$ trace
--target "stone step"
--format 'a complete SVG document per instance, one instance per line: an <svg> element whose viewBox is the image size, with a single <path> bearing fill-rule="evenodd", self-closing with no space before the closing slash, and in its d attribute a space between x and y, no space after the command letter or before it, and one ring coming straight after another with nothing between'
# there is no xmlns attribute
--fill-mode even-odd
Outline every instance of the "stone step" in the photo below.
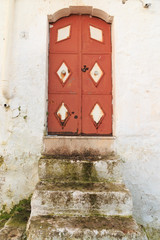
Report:
<svg viewBox="0 0 160 240"><path fill-rule="evenodd" d="M77 154L82 154L89 153L93 155L97 154L101 155L108 154L108 152L113 152L114 148L115 137L111 136L61 136L49 135L44 137L43 141L44 145L43 153L46 154L50 154L48 155L55 154L53 155L60 154L71 155L76 153Z"/></svg>
<svg viewBox="0 0 160 240"><path fill-rule="evenodd" d="M45 215L66 216L90 216L97 215L104 216L113 215L128 216L132 215L132 200L129 192L123 184L105 183L82 183L62 182L58 183L40 182L37 186L32 198L31 205L32 209L31 212L31 216Z"/></svg>
<svg viewBox="0 0 160 240"><path fill-rule="evenodd" d="M75 217L70 218L58 217L50 217L46 216L46 217L39 216L37 217L31 217L30 221L28 225L27 236L28 236L27 240L69 240L98 240L147 240L146 236L142 229L138 226L132 217L126 218L128 217L109 217L105 218L101 217Z"/></svg>
<svg viewBox="0 0 160 240"><path fill-rule="evenodd" d="M121 176L121 161L119 157L111 155L107 156L92 156L88 157L82 156L76 156L68 157L67 159L63 159L63 156L56 159L56 156L44 156L40 159L39 164L39 176L40 180L61 181L72 181L95 182L104 182L108 181L121 182L122 177Z"/></svg>

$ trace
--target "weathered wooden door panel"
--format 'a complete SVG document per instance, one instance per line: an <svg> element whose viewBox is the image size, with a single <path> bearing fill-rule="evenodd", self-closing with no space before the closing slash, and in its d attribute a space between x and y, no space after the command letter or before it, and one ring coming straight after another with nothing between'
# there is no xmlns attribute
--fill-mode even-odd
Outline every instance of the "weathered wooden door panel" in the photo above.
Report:
<svg viewBox="0 0 160 240"><path fill-rule="evenodd" d="M91 135L95 134L100 135L105 135L103 134L111 135L112 133L112 124L110 120L112 116L112 110L111 103L112 99L111 95L83 95L82 102L82 134L87 135Z"/></svg>
<svg viewBox="0 0 160 240"><path fill-rule="evenodd" d="M85 16L82 16L82 34L83 38L82 45L82 52L87 53L97 53L101 52L102 53L110 53L111 51L111 35L110 27L111 25L97 18L92 17L83 15Z"/></svg>
<svg viewBox="0 0 160 240"><path fill-rule="evenodd" d="M50 54L49 59L49 80L50 78L48 89L49 89L49 93L68 92L69 93L76 93L79 91L80 85L79 77L78 60L78 55L76 54L63 54L63 57L62 54Z"/></svg>
<svg viewBox="0 0 160 240"><path fill-rule="evenodd" d="M97 18L93 18L87 15L79 16L74 15L69 17L61 19L52 25L50 29L49 71L49 81L48 124L48 134L89 135L110 135L112 132L112 93L111 70L111 48L110 25Z"/></svg>
<svg viewBox="0 0 160 240"><path fill-rule="evenodd" d="M49 112L48 125L49 133L52 134L61 134L65 133L73 135L75 134L79 134L79 131L78 133L80 119L78 117L80 114L78 96L74 94L73 95L67 94L49 94L49 109L48 107Z"/></svg>
<svg viewBox="0 0 160 240"><path fill-rule="evenodd" d="M92 54L88 55L83 55L82 60L82 65L86 65L89 69L85 72L82 73L82 93L85 94L91 94L95 93L102 94L111 94L112 92L111 72L111 66L110 59L110 55L104 54L99 54L95 55Z"/></svg>
<svg viewBox="0 0 160 240"><path fill-rule="evenodd" d="M59 20L51 26L50 31L50 47L49 52L52 53L57 53L55 52L62 53L67 53L65 52L73 53L77 53L79 50L80 39L79 36L80 22L79 20L80 16L72 15L72 16L64 18L63 18Z"/></svg>
<svg viewBox="0 0 160 240"><path fill-rule="evenodd" d="M63 134L63 133L71 135L80 134L81 128L81 93L80 70L79 54L80 50L80 35L79 31L80 27L80 22L79 20L80 16L69 16L71 17L61 19L51 26L50 31L49 69L49 78L48 91L49 95L48 120L48 130L49 134Z"/></svg>

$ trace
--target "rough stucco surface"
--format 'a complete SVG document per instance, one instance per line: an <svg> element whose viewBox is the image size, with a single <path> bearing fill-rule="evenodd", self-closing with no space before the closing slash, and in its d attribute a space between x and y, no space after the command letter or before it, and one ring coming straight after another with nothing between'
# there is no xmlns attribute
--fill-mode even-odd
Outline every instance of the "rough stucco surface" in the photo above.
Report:
<svg viewBox="0 0 160 240"><path fill-rule="evenodd" d="M10 108L6 111L3 106L5 102L1 95L0 98L0 125L1 131L0 138L1 144L0 151L0 155L4 156L4 162L1 166L0 171L0 184L1 192L0 199L1 205L7 204L9 206L18 202L18 200L27 196L32 192L38 179L37 168L38 159L42 149L42 139L45 129L46 120L47 78L48 25L47 20L47 15L52 14L56 11L71 5L89 5L105 11L114 17L112 28L113 66L114 126L114 134L117 138L115 142L115 148L117 152L125 161L123 165L123 175L127 186L132 193L134 206L134 215L139 222L156 228L160 227L160 190L159 186L160 178L160 150L159 145L160 139L159 135L160 129L160 98L159 90L160 82L160 50L159 46L160 38L160 1L154 0L152 6L148 9L143 8L140 0L129 0L123 5L121 0L76 0L16 0L15 11L15 19L12 26L14 30L9 72L10 78L10 88L14 95L10 102ZM4 18L6 11L6 0L0 0L0 62L2 62L3 32L4 22ZM3 130L7 128L7 132Z"/></svg>

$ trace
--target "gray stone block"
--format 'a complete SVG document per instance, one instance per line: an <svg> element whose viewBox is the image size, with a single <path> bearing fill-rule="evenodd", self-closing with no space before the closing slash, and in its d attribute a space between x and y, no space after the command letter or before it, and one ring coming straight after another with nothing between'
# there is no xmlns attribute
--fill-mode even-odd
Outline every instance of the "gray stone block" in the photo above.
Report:
<svg viewBox="0 0 160 240"><path fill-rule="evenodd" d="M31 216L46 215L69 216L90 216L97 215L103 216L114 215L127 216L132 215L132 200L129 192L124 185L120 184L108 183L62 183L44 183L40 182L37 186L35 191L33 195L31 205L32 209Z"/></svg>
<svg viewBox="0 0 160 240"><path fill-rule="evenodd" d="M40 159L39 164L39 174L40 180L58 181L76 181L93 182L112 181L121 182L122 177L121 176L121 162L119 158L117 157L109 157L107 160L105 157L101 159L90 159L84 158L80 160L80 159L71 158L65 159L59 159L51 158L53 157L47 158L44 157Z"/></svg>
<svg viewBox="0 0 160 240"><path fill-rule="evenodd" d="M106 218L100 217L92 217L86 218L88 217L82 218L84 217L74 218L76 217L68 218L54 217L50 218L46 216L47 217L31 217L28 232L28 240L70 240L147 240L147 238L142 230L131 217L110 217Z"/></svg>

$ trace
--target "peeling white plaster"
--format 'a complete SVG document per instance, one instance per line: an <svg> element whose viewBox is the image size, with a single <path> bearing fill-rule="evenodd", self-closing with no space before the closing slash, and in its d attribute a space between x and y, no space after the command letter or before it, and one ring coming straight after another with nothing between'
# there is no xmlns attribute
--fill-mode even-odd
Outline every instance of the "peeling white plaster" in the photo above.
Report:
<svg viewBox="0 0 160 240"><path fill-rule="evenodd" d="M37 168L38 157L42 150L42 140L45 129L46 121L47 78L48 60L48 28L47 15L52 14L56 11L71 5L88 5L102 10L114 17L112 26L113 70L112 74L113 78L114 130L114 134L117 138L115 145L116 152L125 160L123 175L126 183L132 193L134 205L134 215L139 222L145 224L149 224L154 227L160 227L160 150L159 145L160 139L159 135L160 131L160 69L159 64L160 60L160 13L159 15L160 4L160 0L154 0L150 8L143 8L141 1L129 0L124 4L119 0L87 0L83 1L67 0L52 0L48 1L38 0L35 1L29 0L16 1L14 28L13 46L11 54L9 74L11 81L11 88L14 92L15 98L11 99L10 105L16 101L21 108L21 113L17 118L12 118L12 110L4 108L4 99L0 95L0 155L5 156L4 163L0 168L0 185L1 189L0 200L1 205L6 204L10 206L30 194L33 190L38 179ZM0 64L2 55L4 17L6 13L6 0L0 0ZM26 113L22 113L23 105ZM3 131L6 125L7 132ZM22 118L27 115L27 119Z"/></svg>
<svg viewBox="0 0 160 240"><path fill-rule="evenodd" d="M15 118L19 116L20 114L20 113L19 109L14 109L12 112L12 118Z"/></svg>

